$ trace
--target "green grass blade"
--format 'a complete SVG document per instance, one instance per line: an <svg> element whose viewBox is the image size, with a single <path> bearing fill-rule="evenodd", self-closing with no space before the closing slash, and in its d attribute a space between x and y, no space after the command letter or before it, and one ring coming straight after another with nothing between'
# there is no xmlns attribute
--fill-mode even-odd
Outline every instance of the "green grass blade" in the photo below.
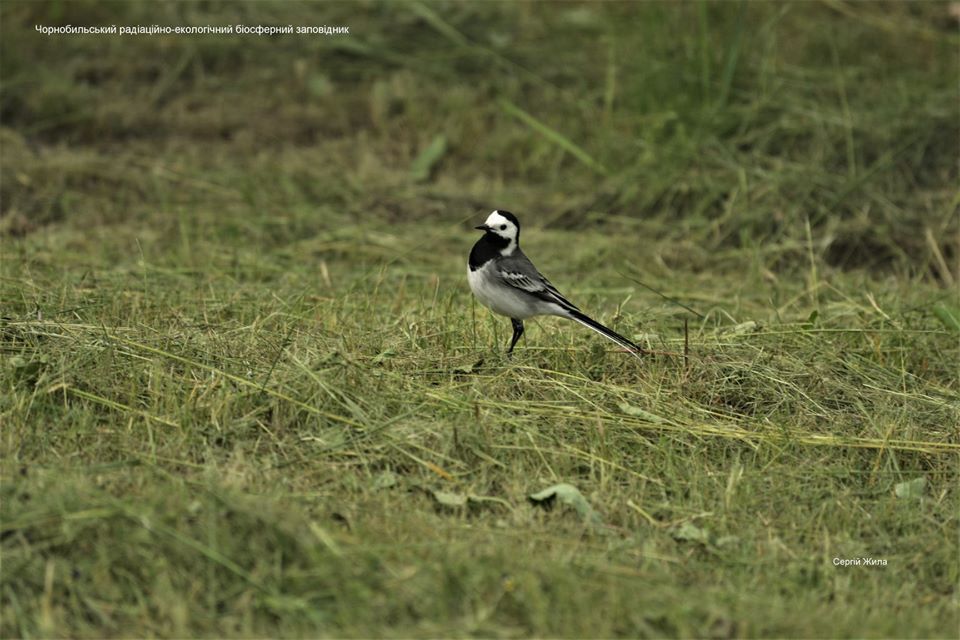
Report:
<svg viewBox="0 0 960 640"><path fill-rule="evenodd" d="M587 167L602 175L609 175L609 170L570 139L554 129L546 125L525 111L508 100L502 98L499 103L505 112L515 117L535 131L572 155Z"/></svg>

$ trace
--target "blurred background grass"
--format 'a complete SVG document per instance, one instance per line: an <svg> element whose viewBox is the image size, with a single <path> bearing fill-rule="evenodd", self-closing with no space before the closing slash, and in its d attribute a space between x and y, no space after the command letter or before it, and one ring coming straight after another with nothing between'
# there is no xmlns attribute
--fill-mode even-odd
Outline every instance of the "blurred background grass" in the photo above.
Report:
<svg viewBox="0 0 960 640"><path fill-rule="evenodd" d="M802 240L807 219L819 234L830 266L919 271L935 268L922 230L930 228L948 262L956 257L956 237L950 237L957 173L957 25L947 3L626 3L537 5L532 3L177 3L158 7L148 3L6 3L3 51L6 226L30 226L66 217L85 225L149 215L159 207L249 206L259 215L291 220L290 232L298 236L340 219L454 221L494 203L515 208L535 224L577 228L593 224L649 229L698 242L704 251ZM45 36L30 30L34 24L349 25L351 34L337 37L175 36ZM416 180L409 169L438 137L445 148L430 166L429 180ZM57 149L56 159L40 158L38 145ZM126 171L114 170L119 155Z"/></svg>
<svg viewBox="0 0 960 640"><path fill-rule="evenodd" d="M379 636L951 636L957 628L957 388L958 174L958 13L953 3L743 2L636 3L382 2L6 2L0 6L0 178L3 501L2 636L288 635ZM472 225L494 207L511 209L524 221L526 248L551 279L592 314L660 350L683 350L682 319L690 320L691 363L661 357L638 369L580 331L547 320L528 333L510 365L496 359L510 329L472 304L463 276ZM42 35L34 25L348 25L350 35ZM580 486L611 528L598 535L567 513L534 511L523 496L561 480ZM872 556L891 561L871 572L835 569L832 558ZM494 499L451 509L434 499L435 490ZM641 280L702 312L697 318L623 276ZM920 478L920 497L896 488Z"/></svg>

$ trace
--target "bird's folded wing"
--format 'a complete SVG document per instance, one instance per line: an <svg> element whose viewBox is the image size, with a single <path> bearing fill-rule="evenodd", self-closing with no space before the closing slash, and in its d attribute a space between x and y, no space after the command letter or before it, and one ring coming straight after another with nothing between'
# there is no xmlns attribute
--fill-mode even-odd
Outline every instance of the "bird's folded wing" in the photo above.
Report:
<svg viewBox="0 0 960 640"><path fill-rule="evenodd" d="M511 265L503 264L498 268L497 273L502 282L514 288L522 290L548 302L553 302L569 309L579 311L577 307L570 302L541 274L530 264L528 269L524 270L512 269ZM529 273L530 269L534 273Z"/></svg>

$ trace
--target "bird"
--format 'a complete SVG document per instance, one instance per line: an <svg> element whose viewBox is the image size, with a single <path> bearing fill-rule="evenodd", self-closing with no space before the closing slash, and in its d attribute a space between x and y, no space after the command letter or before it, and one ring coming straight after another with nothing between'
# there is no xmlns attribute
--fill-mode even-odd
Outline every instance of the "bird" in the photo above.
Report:
<svg viewBox="0 0 960 640"><path fill-rule="evenodd" d="M630 340L589 317L559 292L538 270L520 248L520 222L514 214L505 210L493 210L482 225L474 227L485 232L474 245L468 259L468 279L471 290L479 301L495 313L512 319L513 335L506 355L512 355L515 345L524 332L524 320L530 317L544 315L557 316L575 321L623 347L639 358L645 351Z"/></svg>

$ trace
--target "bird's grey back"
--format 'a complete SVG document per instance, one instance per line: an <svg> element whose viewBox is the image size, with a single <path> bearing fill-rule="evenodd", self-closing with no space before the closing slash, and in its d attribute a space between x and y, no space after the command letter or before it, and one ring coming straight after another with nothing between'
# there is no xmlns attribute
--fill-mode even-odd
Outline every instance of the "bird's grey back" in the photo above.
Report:
<svg viewBox="0 0 960 640"><path fill-rule="evenodd" d="M541 274L529 258L528 258L518 246L511 255L501 257L496 264L503 280L509 285L536 295L547 302L557 302L562 307L576 311L579 311L578 307L565 298L547 278Z"/></svg>
<svg viewBox="0 0 960 640"><path fill-rule="evenodd" d="M546 278L540 273L532 262L524 253L520 247L516 247L511 255L502 257L498 262L498 266L501 271L512 273L518 273L534 280L546 280Z"/></svg>

